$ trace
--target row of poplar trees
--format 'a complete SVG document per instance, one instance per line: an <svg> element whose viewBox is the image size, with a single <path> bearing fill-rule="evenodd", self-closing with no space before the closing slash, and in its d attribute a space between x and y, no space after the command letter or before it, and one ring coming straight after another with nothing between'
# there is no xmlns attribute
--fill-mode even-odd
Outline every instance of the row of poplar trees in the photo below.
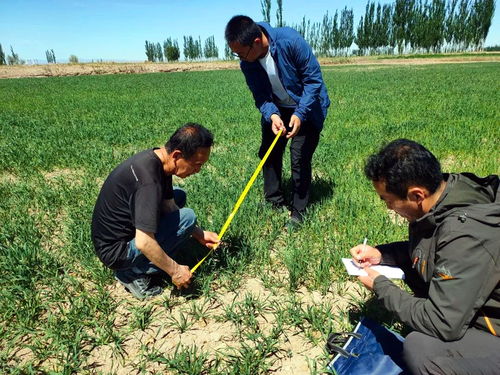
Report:
<svg viewBox="0 0 500 375"><path fill-rule="evenodd" d="M396 0L392 3L382 5L369 0L364 13L361 17L355 30L353 10L346 7L340 11L336 10L333 16L326 13L321 22L312 22L304 17L300 23L291 26L301 33L319 56L336 56L349 54L355 42L358 48L355 52L360 55L372 54L434 53L447 52L477 51L482 49L490 28L495 8L495 0ZM265 22L271 23L272 8L272 0L260 0L262 17ZM286 26L283 17L283 0L276 0L276 27ZM228 54L226 45L226 58Z"/></svg>
<svg viewBox="0 0 500 375"><path fill-rule="evenodd" d="M209 59L217 59L219 56L218 48L215 43L215 37L211 36L205 40L204 48L202 48L201 38L195 39L191 36L183 36L184 42L183 53L186 60L195 60L204 58ZM178 61L180 57L180 49L177 40L173 40L172 38L169 38L163 42L163 47L159 42L155 43L148 41L145 42L145 51L148 61L153 62L174 61Z"/></svg>
<svg viewBox="0 0 500 375"><path fill-rule="evenodd" d="M25 64L25 61L20 58L18 54L14 52L14 51L11 45L10 47L11 54L7 56L3 50L1 43L0 45L0 65L20 65Z"/></svg>
<svg viewBox="0 0 500 375"><path fill-rule="evenodd" d="M340 13L336 11L333 17L327 13L321 22L312 23L304 18L300 24L293 25L308 41L319 56L327 56L346 55L355 42L358 48L357 53L361 55L388 53L427 53L477 51L482 49L490 28L495 8L495 0L396 0L392 3L382 4L368 1L365 12L361 17L356 30L354 30L354 15L352 9L344 8Z"/></svg>
<svg viewBox="0 0 500 375"><path fill-rule="evenodd" d="M321 22L312 22L304 17L301 22L290 26L300 32L309 43L318 56L344 56L349 54L355 42L357 49L353 52L359 55L378 54L430 53L475 51L482 50L490 28L495 8L495 0L395 0L391 3L383 4L368 0L364 13L355 28L353 10L346 7L340 11L336 10L333 15L326 13ZM218 49L213 36L207 39L203 50L200 37L198 40L184 36L184 51L185 60L210 59L219 58ZM181 55L177 43L168 39L163 46L146 41L146 53L149 61L177 61ZM272 0L259 0L263 21L270 23L272 18ZM275 27L286 26L283 16L283 0L276 0ZM224 51L224 59L232 59L231 51L226 43Z"/></svg>

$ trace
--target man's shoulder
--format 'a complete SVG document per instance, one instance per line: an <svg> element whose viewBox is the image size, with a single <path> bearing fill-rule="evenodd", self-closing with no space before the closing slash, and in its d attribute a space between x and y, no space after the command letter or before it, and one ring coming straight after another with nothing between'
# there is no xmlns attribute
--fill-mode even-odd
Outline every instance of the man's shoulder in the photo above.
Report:
<svg viewBox="0 0 500 375"><path fill-rule="evenodd" d="M139 165L140 164L146 164L152 160L153 160L154 154L154 149L152 148L150 149L144 150L133 154L119 164L116 169L124 168L128 169L131 164Z"/></svg>
<svg viewBox="0 0 500 375"><path fill-rule="evenodd" d="M442 244L449 243L459 238L472 240L480 244L486 248L496 248L498 253L500 250L497 245L500 240L500 203L494 203L473 204L469 206L453 208L449 213L442 221L438 227L436 234L439 238L438 242Z"/></svg>
<svg viewBox="0 0 500 375"><path fill-rule="evenodd" d="M136 153L127 160L128 164L134 165L138 167L143 167L148 168L153 167L157 167L161 162L159 158L156 155L153 148Z"/></svg>
<svg viewBox="0 0 500 375"><path fill-rule="evenodd" d="M305 40L300 33L294 29L289 27L282 27L280 28L276 28L275 37L275 44L283 46L288 46L297 47L297 40Z"/></svg>
<svg viewBox="0 0 500 375"><path fill-rule="evenodd" d="M273 27L268 24L264 22L259 22L258 24L263 30L271 39L271 41L276 43L281 42L285 42L289 40L291 41L295 40L299 38L303 39L302 35L294 29L286 26L282 27Z"/></svg>
<svg viewBox="0 0 500 375"><path fill-rule="evenodd" d="M152 177L157 176L161 169L161 163L154 153L154 149L147 149L131 156L118 165L111 173L106 180L106 184L127 183L137 182L142 183L146 183L150 181Z"/></svg>
<svg viewBox="0 0 500 375"><path fill-rule="evenodd" d="M296 30L290 27L281 27L276 29L278 34L291 38L296 38L298 37L303 38L301 34Z"/></svg>
<svg viewBox="0 0 500 375"><path fill-rule="evenodd" d="M128 161L147 161L154 160L155 155L154 150L156 149L152 148L150 148L136 153L129 157Z"/></svg>

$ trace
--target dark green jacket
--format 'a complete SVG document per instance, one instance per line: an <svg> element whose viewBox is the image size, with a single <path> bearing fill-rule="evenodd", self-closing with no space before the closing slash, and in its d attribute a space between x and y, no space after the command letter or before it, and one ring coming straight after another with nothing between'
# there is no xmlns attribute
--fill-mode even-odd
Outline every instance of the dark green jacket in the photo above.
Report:
<svg viewBox="0 0 500 375"><path fill-rule="evenodd" d="M401 289L384 276L377 277L374 284L375 293L389 311L394 312L400 320L417 331L448 341L460 339L469 327L475 327L500 336L500 206L499 177L494 175L482 179L469 173L444 175L447 185L442 195L434 207L426 215L409 225L409 241L379 246L383 264L396 264L402 267L414 286L415 296L409 294ZM411 281L412 272L420 284Z"/></svg>

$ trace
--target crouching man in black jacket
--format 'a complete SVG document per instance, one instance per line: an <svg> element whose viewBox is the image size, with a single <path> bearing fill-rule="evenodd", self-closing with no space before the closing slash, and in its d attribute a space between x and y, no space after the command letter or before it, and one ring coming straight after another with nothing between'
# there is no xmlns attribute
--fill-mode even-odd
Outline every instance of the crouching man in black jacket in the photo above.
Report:
<svg viewBox="0 0 500 375"><path fill-rule="evenodd" d="M415 330L405 339L404 356L411 373L419 374L500 374L500 208L499 177L495 174L482 179L470 173L442 174L440 165L434 155L421 145L410 140L400 139L390 143L369 158L365 167L365 174L372 182L377 193L389 208L409 221L409 240L375 247L359 245L351 249L351 255L368 274L358 279L369 289L374 291L379 300L404 323ZM415 294L408 294L384 276L368 267L374 264L396 265L404 269L406 282Z"/></svg>

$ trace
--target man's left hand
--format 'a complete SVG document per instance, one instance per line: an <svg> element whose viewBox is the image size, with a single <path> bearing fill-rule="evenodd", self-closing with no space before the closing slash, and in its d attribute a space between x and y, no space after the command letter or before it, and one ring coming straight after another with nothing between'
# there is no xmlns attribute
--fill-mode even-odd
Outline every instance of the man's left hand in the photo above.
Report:
<svg viewBox="0 0 500 375"><path fill-rule="evenodd" d="M289 128L291 128L291 131L288 132L286 136L286 138L291 138L298 134L299 131L301 126L301 121L299 117L295 115L292 115L290 119Z"/></svg>
<svg viewBox="0 0 500 375"><path fill-rule="evenodd" d="M380 273L374 270L369 267L364 267L363 269L367 274L367 276L358 276L358 280L369 290L373 290L374 282L377 277L381 275Z"/></svg>
<svg viewBox="0 0 500 375"><path fill-rule="evenodd" d="M203 245L209 248L212 248L220 242L218 235L216 233L208 231L203 231L203 235L197 238L196 239Z"/></svg>

